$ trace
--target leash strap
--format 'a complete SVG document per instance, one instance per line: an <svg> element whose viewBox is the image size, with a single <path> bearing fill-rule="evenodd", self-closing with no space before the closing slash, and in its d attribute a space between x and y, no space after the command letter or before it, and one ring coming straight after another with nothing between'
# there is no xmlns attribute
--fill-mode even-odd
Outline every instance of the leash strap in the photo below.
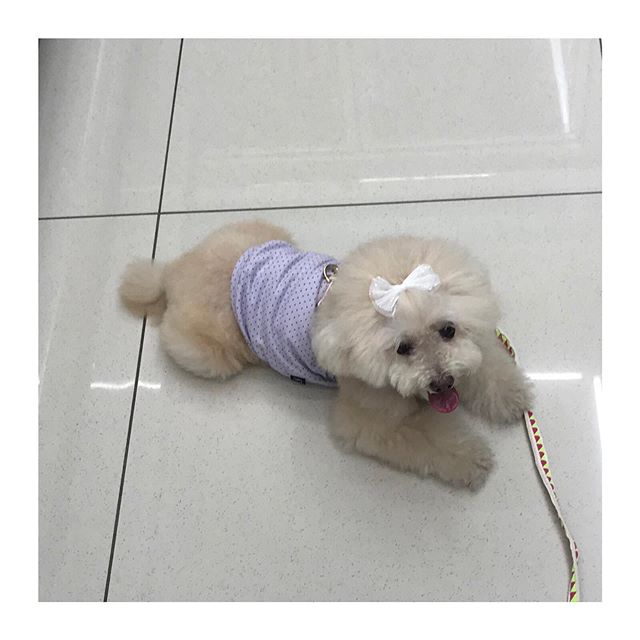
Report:
<svg viewBox="0 0 640 640"><path fill-rule="evenodd" d="M567 595L567 602L580 602L580 595L578 573L578 561L579 555L578 548L574 539L570 532L561 512L551 474L546 451L537 419L531 410L525 410L524 415L525 424L529 438L535 464L543 484L555 509L569 544L572 561L571 573ZM501 330L496 329L497 336L517 364L518 360L514 349L507 336Z"/></svg>

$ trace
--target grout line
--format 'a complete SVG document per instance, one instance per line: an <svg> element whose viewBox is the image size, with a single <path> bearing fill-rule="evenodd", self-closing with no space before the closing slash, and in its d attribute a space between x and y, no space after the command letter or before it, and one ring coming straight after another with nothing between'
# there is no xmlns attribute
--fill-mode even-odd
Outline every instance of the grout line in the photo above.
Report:
<svg viewBox="0 0 640 640"><path fill-rule="evenodd" d="M535 198L578 196L589 195L601 195L603 190L587 190L589 191L559 192L502 195L438 198L408 200L343 203L314 204L310 205L287 205L263 207L223 208L163 211L161 215L182 215L208 213L233 213L305 209L347 208L418 204L474 201L520 199ZM93 214L86 216L42 217L39 221L49 220L89 219L119 217L158 215L157 211L140 213Z"/></svg>
<svg viewBox="0 0 640 640"><path fill-rule="evenodd" d="M154 212L141 212L121 213L101 214L79 215L57 216L47 216L38 218L39 221L61 220L78 219L93 219L100 218L123 217L148 216L156 216L158 212L152 211Z"/></svg>
<svg viewBox="0 0 640 640"><path fill-rule="evenodd" d="M406 205L413 204L492 200L515 199L544 197L575 196L601 194L601 189L591 191L565 192L531 194L496 195L488 196L456 197L407 200L348 203L338 203L307 205L293 205L262 207L230 208L165 211L162 215L177 215L207 213L259 212L280 210L341 208L375 206Z"/></svg>
<svg viewBox="0 0 640 640"><path fill-rule="evenodd" d="M108 598L115 548L117 534L122 501L126 469L127 465L131 436L133 419L137 395L142 353L147 319L145 315L143 319L137 361L130 412L129 421L124 453L115 517L105 586L103 601L106 602Z"/></svg>
<svg viewBox="0 0 640 640"><path fill-rule="evenodd" d="M136 368L127 434L115 517L103 601L108 601L109 590L117 537L118 527L121 509L129 450L130 446L142 357L147 321L146 315L143 319ZM180 43L170 117L161 184L152 251L152 260L155 260L163 196L167 167L174 113L184 39L180 39Z"/></svg>
<svg viewBox="0 0 640 640"><path fill-rule="evenodd" d="M161 215L164 191L167 170L171 136L175 109L175 104L177 92L182 54L183 49L184 39L181 39L178 58L172 103L167 141L165 154L163 171L158 209L158 220ZM155 241L154 242L153 258L155 258ZM157 232L155 240L157 241Z"/></svg>

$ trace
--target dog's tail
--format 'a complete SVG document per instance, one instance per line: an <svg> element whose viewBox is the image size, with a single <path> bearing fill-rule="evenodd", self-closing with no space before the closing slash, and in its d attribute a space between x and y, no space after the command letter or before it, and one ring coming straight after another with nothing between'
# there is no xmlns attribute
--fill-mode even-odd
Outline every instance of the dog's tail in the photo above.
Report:
<svg viewBox="0 0 640 640"><path fill-rule="evenodd" d="M164 282L164 266L150 260L139 260L129 264L126 268L120 283L119 292L121 298L126 307L134 314L140 316L161 316L166 308L166 302Z"/></svg>

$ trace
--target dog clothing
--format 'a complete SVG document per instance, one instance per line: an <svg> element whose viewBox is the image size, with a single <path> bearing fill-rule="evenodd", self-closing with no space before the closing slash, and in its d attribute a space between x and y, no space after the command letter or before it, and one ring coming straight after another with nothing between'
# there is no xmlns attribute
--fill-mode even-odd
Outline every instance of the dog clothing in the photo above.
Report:
<svg viewBox="0 0 640 640"><path fill-rule="evenodd" d="M311 345L311 323L317 304L324 294L329 284L324 275L326 266L337 263L332 257L315 253L303 252L283 241L270 241L249 249L240 257L233 270L231 281L231 298L234 315L247 343L256 356L280 373L299 383L309 382L329 386L336 386L336 379L317 364Z"/></svg>

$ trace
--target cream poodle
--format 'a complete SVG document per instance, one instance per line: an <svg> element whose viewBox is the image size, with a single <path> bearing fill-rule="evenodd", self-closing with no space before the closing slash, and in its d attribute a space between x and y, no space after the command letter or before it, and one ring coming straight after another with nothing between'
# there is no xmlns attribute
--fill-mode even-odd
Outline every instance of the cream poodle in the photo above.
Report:
<svg viewBox="0 0 640 640"><path fill-rule="evenodd" d="M421 476L432 475L452 484L476 488L483 483L492 465L492 452L481 437L464 427L458 402L469 412L494 423L514 422L531 403L531 384L494 335L499 311L486 271L461 248L447 241L406 236L380 239L360 246L337 265L331 257L296 250L287 231L260 220L229 225L216 231L188 253L165 265L144 260L128 265L120 287L121 297L132 312L158 318L162 345L179 365L200 376L224 379L251 365L266 364L298 383L316 383L338 388L331 430L336 439L346 447Z"/></svg>

